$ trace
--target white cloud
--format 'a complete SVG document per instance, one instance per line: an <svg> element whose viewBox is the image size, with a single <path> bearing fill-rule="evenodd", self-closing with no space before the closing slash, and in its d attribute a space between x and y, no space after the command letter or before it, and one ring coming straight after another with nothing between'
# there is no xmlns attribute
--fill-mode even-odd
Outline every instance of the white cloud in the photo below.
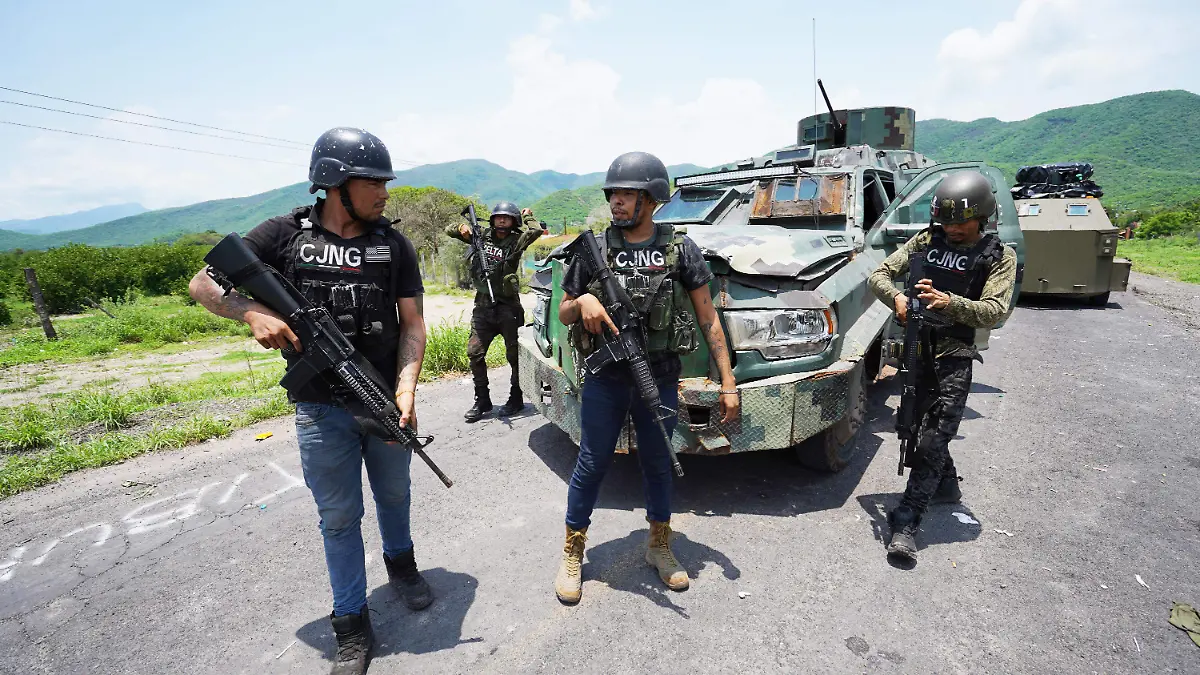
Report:
<svg viewBox="0 0 1200 675"><path fill-rule="evenodd" d="M491 110L475 108L449 116L407 114L382 128L385 138L398 154L429 162L480 156L518 171L549 169L589 173L603 168L619 153L636 149L654 152L668 163L689 162L714 165L794 142L796 114L780 110L760 83L750 79L715 78L704 81L695 95L683 101L666 98L630 98L621 90L622 76L610 65L593 59L570 59L556 47L553 34L543 30L515 38L509 45L506 60L510 75L508 100Z"/></svg>
<svg viewBox="0 0 1200 675"><path fill-rule="evenodd" d="M593 8L589 0L570 0L569 7L569 15L573 21L584 21L598 17L597 9Z"/></svg>
<svg viewBox="0 0 1200 675"><path fill-rule="evenodd" d="M940 43L935 72L920 107L924 118L933 116L966 119L990 116L1008 120L1021 119L1053 108L1095 102L1155 88L1156 73L1151 64L1169 62L1186 43L1178 27L1155 11L1152 3L1137 7L1115 0L1024 0L1017 8L1012 19L1000 22L987 31L965 28L950 33Z"/></svg>

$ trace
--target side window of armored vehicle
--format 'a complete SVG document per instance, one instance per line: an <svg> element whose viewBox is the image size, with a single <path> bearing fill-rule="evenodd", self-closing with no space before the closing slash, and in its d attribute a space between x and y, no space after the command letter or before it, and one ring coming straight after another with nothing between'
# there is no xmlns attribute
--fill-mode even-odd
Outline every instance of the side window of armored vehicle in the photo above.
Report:
<svg viewBox="0 0 1200 675"><path fill-rule="evenodd" d="M865 228L873 226L883 213L890 200L887 195L880 175L873 171L864 171L860 196L862 201L863 211L863 220L861 224Z"/></svg>

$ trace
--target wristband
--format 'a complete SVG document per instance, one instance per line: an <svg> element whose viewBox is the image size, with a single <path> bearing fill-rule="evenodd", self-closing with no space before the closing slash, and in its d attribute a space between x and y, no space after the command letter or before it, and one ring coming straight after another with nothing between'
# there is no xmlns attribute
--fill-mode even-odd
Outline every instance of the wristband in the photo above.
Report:
<svg viewBox="0 0 1200 675"><path fill-rule="evenodd" d="M740 395L740 391L736 389L735 390L729 391L723 390L719 390L720 395Z"/></svg>
<svg viewBox="0 0 1200 675"><path fill-rule="evenodd" d="M406 393L413 394L415 398L415 389L404 389L406 390L401 390L396 393L397 397L398 396Z"/></svg>

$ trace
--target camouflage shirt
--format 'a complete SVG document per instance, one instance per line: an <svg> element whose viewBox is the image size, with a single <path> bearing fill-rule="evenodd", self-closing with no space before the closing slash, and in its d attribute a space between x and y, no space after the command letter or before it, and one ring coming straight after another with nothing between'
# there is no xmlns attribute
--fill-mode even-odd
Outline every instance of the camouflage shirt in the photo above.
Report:
<svg viewBox="0 0 1200 675"><path fill-rule="evenodd" d="M1009 246L1004 246L1002 260L991 263L979 301L950 293L950 304L940 312L957 322L977 329L990 329L1007 314L1015 282L1017 261L1015 252ZM925 249L930 243L931 233L927 230L919 233L890 255L870 276L868 280L871 290L882 303L893 309L895 295L903 290L894 285L894 280L904 277L908 273L910 256L914 253ZM939 339L938 356L962 350L975 351L973 346L951 338Z"/></svg>
<svg viewBox="0 0 1200 675"><path fill-rule="evenodd" d="M523 219L524 229L515 230L502 239L495 236L495 231L490 227L484 227L483 232L485 254L497 265L491 276L492 290L498 303L519 304L519 290L515 277L505 282L505 278L515 274L520 264L520 253L534 243L542 234L541 224L531 215L525 215ZM481 279L475 279L477 292L475 300L477 305L491 305L486 283ZM459 231L461 224L452 224L446 228L445 235L469 243L470 237L463 237ZM505 262L502 268L498 263Z"/></svg>

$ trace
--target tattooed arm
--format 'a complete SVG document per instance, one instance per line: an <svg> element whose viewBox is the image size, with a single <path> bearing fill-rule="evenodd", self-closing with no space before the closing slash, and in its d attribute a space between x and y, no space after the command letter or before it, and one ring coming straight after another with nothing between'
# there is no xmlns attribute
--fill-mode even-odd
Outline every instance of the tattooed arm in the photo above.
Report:
<svg viewBox="0 0 1200 675"><path fill-rule="evenodd" d="M416 426L415 405L415 392L421 370L426 344L426 327L423 315L423 294L412 297L400 297L397 302L401 326L399 342L396 393L396 403L402 414L401 424Z"/></svg>
<svg viewBox="0 0 1200 675"><path fill-rule="evenodd" d="M737 384L732 371L726 338L715 308L711 300L709 287L705 285L689 292L699 325L709 347L710 354L717 367L721 381L721 393L719 400L723 423L728 423L738 417L740 406L740 398L737 392Z"/></svg>
<svg viewBox="0 0 1200 675"><path fill-rule="evenodd" d="M207 275L206 268L201 270L194 276L189 285L190 297L215 315L243 322L250 326L254 338L266 349L280 349L288 347L300 352L302 347L298 338L283 318L263 305L239 293L235 290L226 295L223 289Z"/></svg>

